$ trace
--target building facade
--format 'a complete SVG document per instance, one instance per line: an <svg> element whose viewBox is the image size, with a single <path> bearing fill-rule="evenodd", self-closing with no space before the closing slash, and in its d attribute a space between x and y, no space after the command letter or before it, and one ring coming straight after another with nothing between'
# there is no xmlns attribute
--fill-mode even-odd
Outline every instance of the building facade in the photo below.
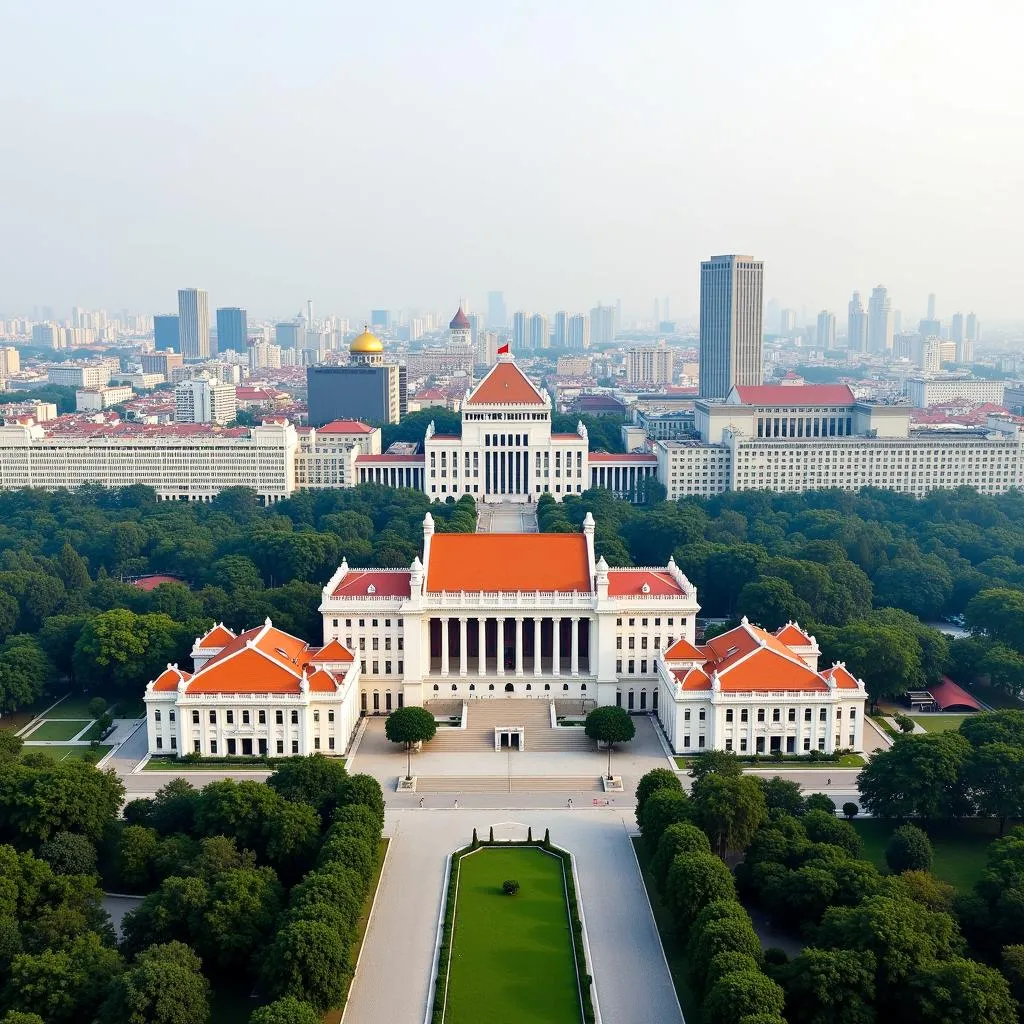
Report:
<svg viewBox="0 0 1024 1024"><path fill-rule="evenodd" d="M221 382L204 374L197 377L180 382L175 389L175 421L179 423L208 423L224 425L233 421L237 414L237 402L235 385Z"/></svg>
<svg viewBox="0 0 1024 1024"><path fill-rule="evenodd" d="M989 380L967 377L913 377L906 380L905 389L911 404L917 408L927 408L934 405L956 399L978 404L989 403L1003 406L1005 393L1009 386L1009 382L998 380Z"/></svg>
<svg viewBox="0 0 1024 1024"><path fill-rule="evenodd" d="M237 635L220 623L194 642L192 674L171 665L147 686L145 694L148 752L154 756L306 756L311 754L340 755L346 751L358 721L357 699L359 668L351 653L335 642L317 648L278 629L267 619L264 625Z"/></svg>
<svg viewBox="0 0 1024 1024"><path fill-rule="evenodd" d="M381 430L357 421L335 421L318 428L298 428L299 446L295 456L295 485L298 490L349 487L356 485L356 459L362 455L372 456L380 454Z"/></svg>
<svg viewBox="0 0 1024 1024"><path fill-rule="evenodd" d="M187 359L209 358L210 353L208 294L205 290L190 288L178 290L180 352Z"/></svg>
<svg viewBox="0 0 1024 1024"><path fill-rule="evenodd" d="M220 352L227 351L246 352L248 345L247 314L245 309L234 307L224 307L216 309L217 340L217 347Z"/></svg>
<svg viewBox="0 0 1024 1024"><path fill-rule="evenodd" d="M762 380L763 263L749 256L723 255L701 262L700 301L700 396L709 399L724 398L735 385L760 385Z"/></svg>
<svg viewBox="0 0 1024 1024"><path fill-rule="evenodd" d="M154 327L154 347L159 350L172 350L180 353L180 322L178 314L158 314L153 317Z"/></svg>
<svg viewBox="0 0 1024 1024"><path fill-rule="evenodd" d="M850 352L860 353L868 351L868 325L867 314L864 309L859 291L855 291L848 306L847 335L847 347Z"/></svg>
<svg viewBox="0 0 1024 1024"><path fill-rule="evenodd" d="M884 354L892 351L895 330L893 313L887 289L880 285L874 288L869 299L868 310L868 351L878 354Z"/></svg>
<svg viewBox="0 0 1024 1024"><path fill-rule="evenodd" d="M628 349L626 355L626 378L631 383L671 384L673 379L674 363L674 352L662 343L656 346L645 346Z"/></svg>

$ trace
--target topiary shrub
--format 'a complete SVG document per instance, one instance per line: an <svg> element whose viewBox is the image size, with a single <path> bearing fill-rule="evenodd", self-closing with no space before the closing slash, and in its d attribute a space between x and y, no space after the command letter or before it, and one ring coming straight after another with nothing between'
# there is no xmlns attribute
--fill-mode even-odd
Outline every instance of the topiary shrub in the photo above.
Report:
<svg viewBox="0 0 1024 1024"><path fill-rule="evenodd" d="M852 802L845 802L842 807L843 815L849 820L851 820L858 814L859 810L857 803Z"/></svg>
<svg viewBox="0 0 1024 1024"><path fill-rule="evenodd" d="M926 833L918 827L908 824L900 827L894 832L885 849L885 857L890 870L896 873L912 870L929 871L932 865L933 853L930 841Z"/></svg>
<svg viewBox="0 0 1024 1024"><path fill-rule="evenodd" d="M502 890L504 894L512 896L517 894L520 888L520 884L517 880L513 880L505 880L502 884Z"/></svg>

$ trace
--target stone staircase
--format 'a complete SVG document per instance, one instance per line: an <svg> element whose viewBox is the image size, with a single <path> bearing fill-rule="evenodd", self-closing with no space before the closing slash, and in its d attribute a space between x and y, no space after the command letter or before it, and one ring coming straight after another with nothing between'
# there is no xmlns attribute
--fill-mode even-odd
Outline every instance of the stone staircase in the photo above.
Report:
<svg viewBox="0 0 1024 1024"><path fill-rule="evenodd" d="M569 793L602 792L602 786L599 775L587 776L417 776L417 794L444 794L546 792L565 792Z"/></svg>
<svg viewBox="0 0 1024 1024"><path fill-rule="evenodd" d="M468 701L467 726L466 730L441 726L429 746L429 751L442 753L494 751L494 728L500 726L525 727L525 749L527 753L579 751L596 751L596 744L586 737L582 727L551 727L549 701L541 699L494 698ZM433 701L426 706L436 714Z"/></svg>

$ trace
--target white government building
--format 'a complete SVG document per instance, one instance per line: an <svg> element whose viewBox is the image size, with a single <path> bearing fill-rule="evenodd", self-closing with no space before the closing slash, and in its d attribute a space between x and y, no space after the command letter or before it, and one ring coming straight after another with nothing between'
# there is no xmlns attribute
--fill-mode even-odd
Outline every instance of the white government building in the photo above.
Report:
<svg viewBox="0 0 1024 1024"><path fill-rule="evenodd" d="M218 755L344 753L358 717L437 700L574 699L654 714L677 754L711 748L771 754L861 748L865 688L840 665L818 672L818 646L793 623L772 635L746 623L698 647L695 642L696 590L673 561L662 567L611 568L594 551L594 519L588 514L579 534L436 534L430 514L425 517L423 552L408 569L355 569L343 562L322 591L323 643L315 648L266 624L237 637L220 625L195 642L192 676L171 665L146 691L150 753Z"/></svg>

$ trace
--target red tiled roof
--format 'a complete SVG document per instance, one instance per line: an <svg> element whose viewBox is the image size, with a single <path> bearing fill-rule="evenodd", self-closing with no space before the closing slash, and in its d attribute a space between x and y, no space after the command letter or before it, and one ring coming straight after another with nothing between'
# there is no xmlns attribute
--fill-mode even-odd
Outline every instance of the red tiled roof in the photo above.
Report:
<svg viewBox="0 0 1024 1024"><path fill-rule="evenodd" d="M784 626L777 630L774 635L785 644L788 646L805 646L809 645L811 641L809 636L805 632L800 629L798 623L790 622Z"/></svg>
<svg viewBox="0 0 1024 1024"><path fill-rule="evenodd" d="M513 361L500 361L492 368L465 401L465 405L495 404L543 405L543 397Z"/></svg>
<svg viewBox="0 0 1024 1024"><path fill-rule="evenodd" d="M736 386L735 390L744 404L759 406L834 406L852 404L856 399L848 385L825 385L780 385Z"/></svg>
<svg viewBox="0 0 1024 1024"><path fill-rule="evenodd" d="M373 432L373 428L362 422L357 420L336 420L316 429L321 433L358 434L368 434Z"/></svg>
<svg viewBox="0 0 1024 1024"><path fill-rule="evenodd" d="M198 641L198 646L205 649L222 648L232 641L236 639L236 635L221 623L216 625Z"/></svg>
<svg viewBox="0 0 1024 1024"><path fill-rule="evenodd" d="M685 593L669 572L655 571L618 570L609 570L609 596L656 596L679 595ZM649 587L647 592L642 591L645 584Z"/></svg>
<svg viewBox="0 0 1024 1024"><path fill-rule="evenodd" d="M587 546L583 534L435 534L431 542L427 580L427 592L531 591L591 592Z"/></svg>
<svg viewBox="0 0 1024 1024"><path fill-rule="evenodd" d="M982 706L978 700L947 676L943 676L942 680L938 685L929 687L929 691L942 709L960 706L972 708L976 710L982 710Z"/></svg>
<svg viewBox="0 0 1024 1024"><path fill-rule="evenodd" d="M449 325L450 329L469 329L471 326L470 322L461 305Z"/></svg>
<svg viewBox="0 0 1024 1024"><path fill-rule="evenodd" d="M314 663L341 663L353 661L355 656L335 638L310 657L310 661Z"/></svg>
<svg viewBox="0 0 1024 1024"><path fill-rule="evenodd" d="M166 670L158 676L153 685L154 691L163 692L176 691L181 680L187 681L192 677L189 673L178 669L174 666L169 666Z"/></svg>
<svg viewBox="0 0 1024 1024"><path fill-rule="evenodd" d="M350 570L342 579L333 592L332 597L360 597L365 596L388 597L410 597L410 573L406 571L383 571L370 569L370 570ZM371 585L374 589L372 595L369 590Z"/></svg>
<svg viewBox="0 0 1024 1024"><path fill-rule="evenodd" d="M666 652L664 656L666 661L677 661L694 660L705 661L707 657L706 653L699 648L689 643L685 637L681 637Z"/></svg>
<svg viewBox="0 0 1024 1024"><path fill-rule="evenodd" d="M837 664L827 669L821 673L824 678L828 679L832 679L838 689L859 689L860 685L856 678L842 665Z"/></svg>
<svg viewBox="0 0 1024 1024"><path fill-rule="evenodd" d="M710 679L704 670L699 665L686 669L675 670L671 673L682 685L683 691L694 691L709 690L711 686Z"/></svg>

